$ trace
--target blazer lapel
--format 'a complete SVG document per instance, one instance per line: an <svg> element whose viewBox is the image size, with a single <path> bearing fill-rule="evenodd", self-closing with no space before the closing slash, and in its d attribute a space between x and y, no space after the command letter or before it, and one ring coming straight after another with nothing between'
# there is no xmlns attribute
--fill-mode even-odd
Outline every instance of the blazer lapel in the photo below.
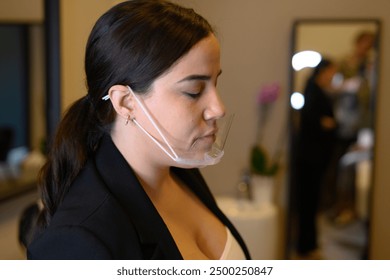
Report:
<svg viewBox="0 0 390 280"><path fill-rule="evenodd" d="M102 140L95 159L97 169L101 175L104 182L126 212L137 230L139 239L143 247L145 258L156 259L183 259L167 227L160 216L138 180L134 172L117 149L109 137L105 136Z"/></svg>

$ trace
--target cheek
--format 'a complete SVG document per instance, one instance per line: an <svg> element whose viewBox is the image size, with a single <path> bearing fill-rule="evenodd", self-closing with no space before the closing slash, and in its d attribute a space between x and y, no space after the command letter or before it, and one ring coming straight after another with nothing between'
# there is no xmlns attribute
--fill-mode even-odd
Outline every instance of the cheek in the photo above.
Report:
<svg viewBox="0 0 390 280"><path fill-rule="evenodd" d="M194 119L189 116L185 116L181 115L182 116L175 116L171 121L171 127L170 131L176 136L181 138L190 140L192 138L196 136L198 129L197 123Z"/></svg>
<svg viewBox="0 0 390 280"><path fill-rule="evenodd" d="M158 124L163 131L163 132L177 140L188 142L199 136L200 130L202 123L202 117L201 110L196 106L188 104L182 100L175 99L167 101L167 99L161 100L154 100L147 105Z"/></svg>

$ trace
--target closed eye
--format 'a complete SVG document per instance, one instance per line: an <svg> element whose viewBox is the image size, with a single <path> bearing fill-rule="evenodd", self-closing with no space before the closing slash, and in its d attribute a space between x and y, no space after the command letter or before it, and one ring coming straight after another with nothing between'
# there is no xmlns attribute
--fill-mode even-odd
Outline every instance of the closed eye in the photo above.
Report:
<svg viewBox="0 0 390 280"><path fill-rule="evenodd" d="M193 92L195 93L189 92L183 92L185 95L193 99L196 99L200 97L201 96L201 92Z"/></svg>

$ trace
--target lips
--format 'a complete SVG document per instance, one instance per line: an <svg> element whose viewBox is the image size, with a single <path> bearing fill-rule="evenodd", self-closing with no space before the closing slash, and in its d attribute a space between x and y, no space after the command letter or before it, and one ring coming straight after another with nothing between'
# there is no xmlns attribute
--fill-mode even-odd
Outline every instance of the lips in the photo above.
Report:
<svg viewBox="0 0 390 280"><path fill-rule="evenodd" d="M202 136L197 139L199 140L203 140L201 141L209 142L210 144L214 143L216 139L216 135L218 131L218 129L214 129L210 131L209 131Z"/></svg>
<svg viewBox="0 0 390 280"><path fill-rule="evenodd" d="M209 149L210 146L215 142L217 130L213 130L206 133L201 136L197 137L193 143L192 144L191 149L203 147L204 148Z"/></svg>
<svg viewBox="0 0 390 280"><path fill-rule="evenodd" d="M202 137L207 137L212 136L216 137L215 136L218 132L218 128L213 128L213 129L205 133Z"/></svg>
<svg viewBox="0 0 390 280"><path fill-rule="evenodd" d="M200 138L205 140L214 142L216 138L216 135L214 134L210 134L202 137Z"/></svg>

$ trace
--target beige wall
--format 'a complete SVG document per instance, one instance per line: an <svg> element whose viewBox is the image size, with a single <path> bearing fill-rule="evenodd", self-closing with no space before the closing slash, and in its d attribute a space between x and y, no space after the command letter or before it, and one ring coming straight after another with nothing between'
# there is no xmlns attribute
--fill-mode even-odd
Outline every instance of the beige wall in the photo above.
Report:
<svg viewBox="0 0 390 280"><path fill-rule="evenodd" d="M61 15L60 23L61 41L61 89L63 94L61 99L63 111L77 99L86 94L84 67L84 54L86 42L89 34L97 18L109 8L113 5L114 0L89 0L85 1L71 0L67 0L60 3Z"/></svg>
<svg viewBox="0 0 390 280"><path fill-rule="evenodd" d="M5 22L36 22L41 23L43 19L43 0L0 0L0 21Z"/></svg>

